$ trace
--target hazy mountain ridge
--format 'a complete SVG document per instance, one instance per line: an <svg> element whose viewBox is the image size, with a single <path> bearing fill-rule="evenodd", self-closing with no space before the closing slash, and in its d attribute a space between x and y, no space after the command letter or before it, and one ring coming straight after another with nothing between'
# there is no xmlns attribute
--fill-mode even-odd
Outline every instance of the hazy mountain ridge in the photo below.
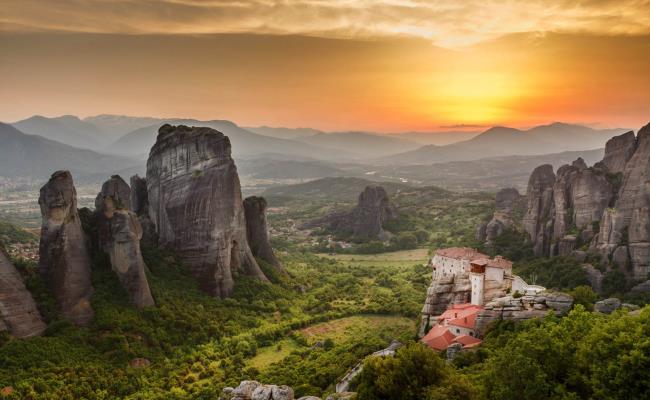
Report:
<svg viewBox="0 0 650 400"><path fill-rule="evenodd" d="M512 155L536 155L601 148L609 138L628 130L626 129L606 129L600 130L578 125L558 123L548 125L538 126L525 131L507 127L494 127L469 140L444 146L424 146L415 150L381 158L376 160L380 163L395 164L425 164L439 162L475 160L480 158L497 157Z"/></svg>
<svg viewBox="0 0 650 400"><path fill-rule="evenodd" d="M57 169L68 169L80 178L94 174L101 173L105 176L117 171L133 166L140 165L137 161L129 158L97 153L91 150L74 147L36 135L29 135L22 132L11 125L0 123L0 175L8 177L32 177L44 179Z"/></svg>

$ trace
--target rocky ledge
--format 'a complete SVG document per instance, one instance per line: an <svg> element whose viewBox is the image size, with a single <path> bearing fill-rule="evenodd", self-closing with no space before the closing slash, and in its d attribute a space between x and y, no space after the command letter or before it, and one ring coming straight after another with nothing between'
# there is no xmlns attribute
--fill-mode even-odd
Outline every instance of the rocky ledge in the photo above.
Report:
<svg viewBox="0 0 650 400"><path fill-rule="evenodd" d="M293 389L287 386L282 386L263 384L257 381L247 381L241 382L237 388L228 387L224 388L218 400L321 400L321 398L313 396L305 396L295 399ZM329 396L324 400L352 400L356 394L351 392L337 393Z"/></svg>
<svg viewBox="0 0 650 400"><path fill-rule="evenodd" d="M486 304L483 311L478 314L476 320L476 332L482 337L489 325L498 320L508 320L519 321L543 317L550 312L560 315L566 314L571 308L573 304L573 298L567 294L562 293L545 292L535 295L527 295L519 297L507 296L495 299Z"/></svg>

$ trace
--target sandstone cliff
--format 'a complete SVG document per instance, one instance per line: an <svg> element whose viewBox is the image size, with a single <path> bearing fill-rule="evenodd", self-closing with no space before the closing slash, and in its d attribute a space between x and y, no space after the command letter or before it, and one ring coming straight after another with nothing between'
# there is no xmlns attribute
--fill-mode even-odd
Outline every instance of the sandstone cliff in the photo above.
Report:
<svg viewBox="0 0 650 400"><path fill-rule="evenodd" d="M42 319L32 296L25 287L18 272L11 263L0 243L0 332L7 331L13 336L20 338L30 337L39 335L45 330L46 326Z"/></svg>
<svg viewBox="0 0 650 400"><path fill-rule="evenodd" d="M247 239L253 255L262 259L268 262L283 272L283 267L275 255L269 241L266 213L267 203L263 197L252 196L244 199L244 206L246 223Z"/></svg>
<svg viewBox="0 0 650 400"><path fill-rule="evenodd" d="M230 140L220 132L209 128L164 125L159 130L156 142L152 148L147 163L147 187L149 207L149 216L155 225L159 244L175 249L184 262L191 270L203 290L214 296L225 297L231 295L234 285L234 275L240 273L266 280L251 252L246 235L246 225L239 179L236 167L231 155Z"/></svg>
<svg viewBox="0 0 650 400"><path fill-rule="evenodd" d="M476 239L480 242L484 242L489 245L500 235L507 229L514 226L518 211L524 207L525 198L519 194L517 190L513 188L504 188L496 193L495 210L490 221L479 225L476 232Z"/></svg>
<svg viewBox="0 0 650 400"><path fill-rule="evenodd" d="M99 236L99 247L109 255L112 269L117 275L122 285L126 290L132 303L139 308L155 305L152 297L145 272L146 267L141 254L140 243L142 236L142 228L136 214L131 209L131 189L121 177L115 175L103 184L102 189L95 200L96 214Z"/></svg>
<svg viewBox="0 0 650 400"><path fill-rule="evenodd" d="M397 216L397 210L391 203L388 195L383 187L369 184L359 196L357 205L352 211L340 213L332 214L305 224L302 228L310 228L319 226L323 226L335 232L345 232L350 234L354 237L362 239L373 239L388 240L392 234L382 228L385 222Z"/></svg>
<svg viewBox="0 0 650 400"><path fill-rule="evenodd" d="M542 292L536 295L528 295L517 298L510 296L506 296L494 299L485 305L483 310L477 315L475 328L478 335L482 336L490 324L499 320L506 320L520 321L535 318L541 318L551 312L557 315L562 315L567 313L571 308L573 304L573 298L567 294L561 293Z"/></svg>
<svg viewBox="0 0 650 400"><path fill-rule="evenodd" d="M84 325L90 323L94 314L89 301L93 291L90 279L90 259L88 253L85 236L82 230L77 208L76 192L71 175L68 171L58 171L53 174L48 182L41 188L39 200L43 222L42 223L39 254L40 258L39 268L45 280L58 303L64 317L79 325Z"/></svg>
<svg viewBox="0 0 650 400"><path fill-rule="evenodd" d="M650 124L639 130L636 138L632 131L608 140L603 160L590 168L580 158L572 164L560 167L555 175L550 165L539 166L531 175L528 186L528 208L523 220L524 228L530 237L536 255L570 255L580 246L600 253L604 264L617 264L634 279L645 279L650 271Z"/></svg>

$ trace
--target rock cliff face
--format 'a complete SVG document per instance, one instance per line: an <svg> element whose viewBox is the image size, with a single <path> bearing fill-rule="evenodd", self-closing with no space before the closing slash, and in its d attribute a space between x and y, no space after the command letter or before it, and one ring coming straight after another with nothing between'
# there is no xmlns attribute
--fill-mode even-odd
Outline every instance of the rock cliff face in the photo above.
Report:
<svg viewBox="0 0 650 400"><path fill-rule="evenodd" d="M18 272L11 263L0 243L0 332L7 331L13 336L20 338L30 337L39 335L45 330L46 326L42 319L32 296L26 289Z"/></svg>
<svg viewBox="0 0 650 400"><path fill-rule="evenodd" d="M266 214L267 202L263 197L252 196L244 199L244 206L246 223L247 239L253 255L262 259L268 262L277 268L283 270L282 265L276 257L270 244L269 240Z"/></svg>
<svg viewBox="0 0 650 400"><path fill-rule="evenodd" d="M587 167L582 159L576 160L573 164L560 167L555 177L550 165L539 166L530 177L528 188L528 207L523 221L524 227L533 243L536 256L573 254L576 247L586 247L601 254L605 264L609 261L620 266L634 279L645 279L650 271L650 124L641 129L636 137L630 132L610 139L607 144L604 159L591 168Z"/></svg>
<svg viewBox="0 0 650 400"><path fill-rule="evenodd" d="M236 388L228 387L224 388L218 400L308 400L321 400L321 398L313 396L305 396L295 399L293 388L286 386L282 386L263 384L257 381L250 381L246 380L241 382ZM349 400L355 397L357 393L348 392L343 393L338 393L328 396L326 400Z"/></svg>
<svg viewBox="0 0 650 400"><path fill-rule="evenodd" d="M149 206L149 216L155 225L159 244L175 249L191 270L203 290L215 296L226 297L232 293L235 274L239 272L265 280L266 278L256 262L248 244L242 197L237 170L231 155L230 139L218 131L208 128L164 125L159 130L156 142L152 148L147 163L147 186Z"/></svg>
<svg viewBox="0 0 650 400"><path fill-rule="evenodd" d="M477 240L487 244L491 244L495 238L502 234L505 230L513 226L515 214L517 210L523 207L522 203L525 199L519 193L515 188L505 188L496 193L495 211L490 222L479 225L476 236Z"/></svg>
<svg viewBox="0 0 650 400"><path fill-rule="evenodd" d="M95 203L100 245L101 249L109 255L112 269L117 275L122 285L126 290L132 303L139 308L155 305L152 297L145 272L146 266L142 257L140 247L140 241L142 237L142 228L136 214L131 209L131 190L129 186L121 177L115 175L103 184L101 192L97 196Z"/></svg>
<svg viewBox="0 0 650 400"><path fill-rule="evenodd" d="M551 165L545 164L535 169L529 179L527 191L527 209L522 222L524 230L528 233L533 244L533 250L536 255L548 254L550 245L550 234L552 231L552 224L553 204L553 186L556 178Z"/></svg>
<svg viewBox="0 0 650 400"><path fill-rule="evenodd" d="M156 233L156 229L154 224L149 216L149 203L148 199L147 180L136 175L130 178L131 194L131 202L132 210L137 216L142 228L142 235L141 242L150 245L156 245L158 242L158 238Z"/></svg>
<svg viewBox="0 0 650 400"><path fill-rule="evenodd" d="M39 202L43 221L41 231L39 268L58 303L64 317L79 325L88 324L92 319L94 314L89 301L93 291L90 279L90 259L88 253L85 236L82 229L77 209L76 192L71 175L68 171L58 171L53 174L50 179L40 190Z"/></svg>
<svg viewBox="0 0 650 400"><path fill-rule="evenodd" d="M541 318L551 312L561 316L570 310L573 303L573 298L567 294L561 293L542 292L536 295L523 296L519 298L515 298L511 296L507 296L495 299L485 305L483 310L477 315L475 328L478 335L482 336L490 324L496 321L504 319L519 321L535 318Z"/></svg>
<svg viewBox="0 0 650 400"><path fill-rule="evenodd" d="M366 187L359 196L357 205L351 212L335 213L310 222L303 225L302 228L310 228L320 226L324 226L331 230L341 232L349 232L353 237L362 238L386 240L390 238L391 234L383 229L383 224L387 221L397 216L397 210L391 203L388 195L384 188L380 186L371 185Z"/></svg>

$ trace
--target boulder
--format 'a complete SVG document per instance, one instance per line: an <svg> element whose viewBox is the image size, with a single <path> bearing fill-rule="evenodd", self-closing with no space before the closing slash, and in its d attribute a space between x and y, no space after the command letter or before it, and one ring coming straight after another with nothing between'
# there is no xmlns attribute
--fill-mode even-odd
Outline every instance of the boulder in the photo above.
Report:
<svg viewBox="0 0 650 400"><path fill-rule="evenodd" d="M236 388L227 387L223 389L219 400L294 400L294 394L293 389L287 386L266 385L256 381L242 381L238 387Z"/></svg>
<svg viewBox="0 0 650 400"><path fill-rule="evenodd" d="M608 298L595 303L594 308L595 311L606 314L609 314L620 308L621 308L621 301L616 298Z"/></svg>
<svg viewBox="0 0 650 400"><path fill-rule="evenodd" d="M128 293L131 303L140 308L155 305L145 272L146 268L140 249L140 242L143 233L142 228L136 214L131 209L131 190L127 183L118 175L114 175L103 184L101 192L97 195L95 203L99 236L99 244L102 250L109 255L112 269L117 275L122 285Z"/></svg>
<svg viewBox="0 0 650 400"><path fill-rule="evenodd" d="M77 208L76 192L71 174L67 171L56 171L40 191L39 204L41 209L42 221L39 255L39 269L56 300L63 316L78 325L85 325L91 322L94 314L90 302L90 298L93 292L90 277L90 260L87 247L86 238L82 230Z"/></svg>
<svg viewBox="0 0 650 400"><path fill-rule="evenodd" d="M136 359L132 359L129 363L129 366L136 369L140 369L149 367L151 364L150 360L149 360L145 358L134 358Z"/></svg>
<svg viewBox="0 0 650 400"><path fill-rule="evenodd" d="M247 239L252 252L254 256L262 259L284 272L282 265L276 257L271 246L269 239L266 214L267 202L263 197L253 196L244 199L244 207L246 222Z"/></svg>
<svg viewBox="0 0 650 400"><path fill-rule="evenodd" d="M161 126L147 162L147 187L149 206L149 216L155 225L159 244L174 249L191 271L202 290L216 297L229 297L235 284L233 276L237 272L263 280L267 280L257 263L248 244L243 203L237 169L231 155L230 139L222 133L210 128L166 125Z"/></svg>
<svg viewBox="0 0 650 400"><path fill-rule="evenodd" d="M1 244L0 247L0 331L7 330L13 337L24 338L38 336L45 330L46 326L42 319L35 302L30 292L26 289L18 272L10 261Z"/></svg>
<svg viewBox="0 0 650 400"><path fill-rule="evenodd" d="M580 267L585 271L586 275L591 287L596 293L600 293L602 290L602 281L604 276L602 272L594 267L593 265L589 264L584 264Z"/></svg>

